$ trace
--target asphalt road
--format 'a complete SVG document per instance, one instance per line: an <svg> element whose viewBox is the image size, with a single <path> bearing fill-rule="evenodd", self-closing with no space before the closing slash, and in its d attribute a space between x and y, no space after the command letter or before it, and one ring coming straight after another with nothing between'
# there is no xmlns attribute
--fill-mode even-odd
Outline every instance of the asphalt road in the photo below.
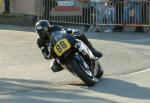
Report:
<svg viewBox="0 0 150 103"><path fill-rule="evenodd" d="M150 53L150 34L142 33L87 33L89 40L93 43L94 47L101 51L104 55L100 60L101 63L104 69L105 73L102 79L100 79L96 85L92 87L85 86L83 82L79 79L73 76L67 71L65 70L58 73L53 73L49 67L50 61L45 61L41 53L36 44L37 36L33 29L34 28L0 25L0 103L150 103Z"/></svg>

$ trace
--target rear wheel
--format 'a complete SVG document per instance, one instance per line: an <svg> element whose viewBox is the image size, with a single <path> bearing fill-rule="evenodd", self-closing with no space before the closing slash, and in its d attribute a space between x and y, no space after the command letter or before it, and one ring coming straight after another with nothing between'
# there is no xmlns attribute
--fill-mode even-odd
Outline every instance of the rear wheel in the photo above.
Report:
<svg viewBox="0 0 150 103"><path fill-rule="evenodd" d="M97 74L94 76L97 78L101 78L102 77L104 72L102 67L99 62L98 65Z"/></svg>
<svg viewBox="0 0 150 103"><path fill-rule="evenodd" d="M88 69L88 65L80 58L82 62L80 62L76 59L75 58L71 60L69 64L70 66L77 75L82 81L86 83L86 85L91 86L95 85L96 81L97 81L90 69L89 67Z"/></svg>

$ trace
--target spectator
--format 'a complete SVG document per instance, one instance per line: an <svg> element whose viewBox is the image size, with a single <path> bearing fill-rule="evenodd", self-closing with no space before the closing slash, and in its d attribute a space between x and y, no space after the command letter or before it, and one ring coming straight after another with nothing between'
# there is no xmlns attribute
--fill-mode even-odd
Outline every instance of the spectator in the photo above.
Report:
<svg viewBox="0 0 150 103"><path fill-rule="evenodd" d="M141 14L143 15L147 15L145 16L146 22L145 20L146 25L149 25L149 31L150 29L150 0L143 0L145 1L144 4L145 5L143 9L145 9L143 11L145 12ZM143 19L142 22L144 19L143 17Z"/></svg>
<svg viewBox="0 0 150 103"><path fill-rule="evenodd" d="M141 23L142 17L141 19L142 15L141 17L142 13L142 5L141 0L132 0L133 2L133 7L135 10L136 23L138 24L142 24Z"/></svg>
<svg viewBox="0 0 150 103"><path fill-rule="evenodd" d="M148 5L149 9L148 11L148 15L149 21L148 19L149 23L149 34L150 32L150 0L148 0Z"/></svg>
<svg viewBox="0 0 150 103"><path fill-rule="evenodd" d="M148 8L148 4L147 0L142 0L144 1L140 3L142 3L142 22L141 20L142 24L146 24L147 22L147 18Z"/></svg>
<svg viewBox="0 0 150 103"><path fill-rule="evenodd" d="M124 0L124 9L123 7L124 11L123 9L124 14L123 19L123 24L125 24L129 23L129 18L130 6L131 6L129 0Z"/></svg>
<svg viewBox="0 0 150 103"><path fill-rule="evenodd" d="M141 14L145 14L141 12L145 10L141 10L145 7L142 7L143 5L141 1L142 0L129 0L131 1L127 0L124 0L124 19L123 17L124 22L123 23L125 24L129 22L129 12L134 9L135 13L135 19L132 20L131 18L132 22L133 23L139 25L143 24L142 23L142 18L143 18L146 16ZM135 31L136 32L140 32L144 31L142 26L136 26Z"/></svg>
<svg viewBox="0 0 150 103"><path fill-rule="evenodd" d="M106 3L107 1L107 5L105 10L105 14L107 21L107 23L111 24L110 25L108 29L103 32L112 32L112 24L113 24L115 20L114 21L115 10L113 5L112 0L107 0Z"/></svg>
<svg viewBox="0 0 150 103"><path fill-rule="evenodd" d="M115 22L116 24L120 24L119 27L118 25L113 28L113 31L119 31L119 32L123 31L123 26L121 25L122 24L123 16L123 0L113 0L113 5L114 3L116 10L115 8L116 13L115 18Z"/></svg>
<svg viewBox="0 0 150 103"><path fill-rule="evenodd" d="M10 11L10 0L4 0L4 5L5 3L4 8L4 10L3 14L8 14Z"/></svg>
<svg viewBox="0 0 150 103"><path fill-rule="evenodd" d="M100 1L96 2L96 16L97 14L96 21L96 31L98 32L102 31L102 27L99 26L99 24L103 24L104 17L105 15L104 16L105 7L104 2L107 0L98 0Z"/></svg>
<svg viewBox="0 0 150 103"><path fill-rule="evenodd" d="M149 9L148 11L149 8L149 5L148 1L150 1L150 0L142 0L142 24L147 25L148 25L149 20L147 19L149 19L148 17L149 13ZM143 26L143 30L144 32L144 28Z"/></svg>
<svg viewBox="0 0 150 103"><path fill-rule="evenodd" d="M130 23L134 23L134 22L138 24L140 20L138 15L140 14L139 10L140 12L139 6L138 6L136 1L132 0L124 0L124 8L122 9L124 9L123 13L124 11L123 22L125 24L126 24L130 22ZM132 18L132 19L128 19L130 18L132 17ZM136 18L133 19L133 17L134 17Z"/></svg>
<svg viewBox="0 0 150 103"><path fill-rule="evenodd" d="M143 4L142 1L144 0L133 0L133 6L135 10L136 22L137 24L141 25L142 23L143 16L142 18L143 14L142 16L143 13L142 10L143 6L142 8ZM136 26L135 31L136 32L144 32L143 26ZM144 16L145 16L145 15L144 14Z"/></svg>

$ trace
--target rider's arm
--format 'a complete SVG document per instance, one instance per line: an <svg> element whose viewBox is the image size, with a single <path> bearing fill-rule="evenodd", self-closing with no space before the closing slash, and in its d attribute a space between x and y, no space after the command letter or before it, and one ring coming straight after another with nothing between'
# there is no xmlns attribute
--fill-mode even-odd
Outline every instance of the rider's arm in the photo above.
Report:
<svg viewBox="0 0 150 103"><path fill-rule="evenodd" d="M50 60L48 59L52 59L52 58L49 51L48 52L48 48L45 43L44 40L43 40L40 38L37 39L37 44L38 46L41 50L43 54L45 59Z"/></svg>
<svg viewBox="0 0 150 103"><path fill-rule="evenodd" d="M64 30L68 31L66 32L72 35L74 37L78 39L81 39L82 35L83 35L85 34L81 31L76 29L69 28Z"/></svg>
<svg viewBox="0 0 150 103"><path fill-rule="evenodd" d="M79 31L81 30L72 29L68 28L70 29L66 29L67 32L77 39L81 40L87 45L89 45L89 41L84 33L85 32Z"/></svg>
<svg viewBox="0 0 150 103"><path fill-rule="evenodd" d="M79 31L75 29L69 28L64 30L68 31L66 32L68 33L72 35L72 36L80 34L79 33Z"/></svg>

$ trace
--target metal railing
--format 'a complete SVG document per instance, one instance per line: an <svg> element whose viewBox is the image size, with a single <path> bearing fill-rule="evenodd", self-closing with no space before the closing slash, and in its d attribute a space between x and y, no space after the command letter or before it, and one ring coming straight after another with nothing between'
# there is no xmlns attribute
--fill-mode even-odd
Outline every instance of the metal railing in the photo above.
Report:
<svg viewBox="0 0 150 103"><path fill-rule="evenodd" d="M99 8L99 7L102 9L97 10L97 23L98 21L97 25L118 25L135 26L150 26L150 2L140 2L134 1L136 2L124 2L112 3L108 3L108 5L102 6L102 4L97 4L96 7ZM104 9L101 8L103 7ZM98 19L101 18L100 20Z"/></svg>
<svg viewBox="0 0 150 103"><path fill-rule="evenodd" d="M78 0L63 0L65 1L59 0L37 0L38 2L38 18L41 19L46 19L52 22L70 23L77 24L82 24L93 25L95 23L96 19L96 12L94 15L94 10L91 6L90 3L86 3L78 2Z"/></svg>
<svg viewBox="0 0 150 103"><path fill-rule="evenodd" d="M150 1L140 2L134 1L136 2L120 2L114 3L110 2L106 4L107 3L101 2L92 3L88 2L82 2L85 0L41 0L37 0L38 2L38 18L41 19L46 19L52 22L69 23L77 24L90 25L112 26L115 25L135 26L143 26L150 27Z"/></svg>

